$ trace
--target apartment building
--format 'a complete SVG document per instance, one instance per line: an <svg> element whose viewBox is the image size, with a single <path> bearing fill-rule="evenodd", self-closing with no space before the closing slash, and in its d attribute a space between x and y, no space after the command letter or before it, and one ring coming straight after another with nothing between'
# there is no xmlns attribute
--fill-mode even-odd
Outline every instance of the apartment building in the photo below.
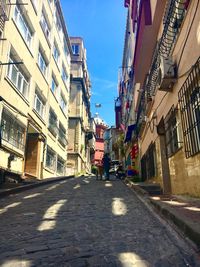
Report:
<svg viewBox="0 0 200 267"><path fill-rule="evenodd" d="M89 140L94 138L93 134L91 117L90 106L91 88L91 84L87 67L87 62L86 51L82 37L70 37L72 48L73 55L71 61L71 76L70 97L70 101L69 105L70 109L69 118L69 136L70 142L68 148L68 166L71 171L77 174L91 172L91 149L90 145L93 146Z"/></svg>
<svg viewBox="0 0 200 267"><path fill-rule="evenodd" d="M3 41L1 41L0 60L1 64L0 81L0 94L1 98L0 105L1 138L0 157L0 165L1 173L8 175L17 174L24 177L34 177L40 179L55 176L66 175L68 119L70 80L70 74L71 46L63 16L61 6L59 1L44 0L40 1L35 0L25 1L22 0L10 5L9 17L5 24L3 35Z"/></svg>
<svg viewBox="0 0 200 267"><path fill-rule="evenodd" d="M199 87L200 79L200 34L199 30L200 10L200 4L198 0L178 0L156 1L148 0L148 1L125 1L128 7L131 2L135 5L133 11L133 20L135 24L135 36L136 40L134 57L133 61L134 81L133 97L136 113L136 126L131 135L131 139L136 137L139 145L139 150L141 162L141 167L140 172L143 180L147 180L151 182L159 182L163 189L164 193L183 194L187 194L193 196L200 196L200 109L200 91Z"/></svg>
<svg viewBox="0 0 200 267"><path fill-rule="evenodd" d="M106 130L108 127L104 121L99 117L98 113L96 113L96 115L94 119L95 120L96 128L96 132L95 149L94 162L93 160L94 165L98 165L101 161L104 155L105 148L104 145L104 134Z"/></svg>

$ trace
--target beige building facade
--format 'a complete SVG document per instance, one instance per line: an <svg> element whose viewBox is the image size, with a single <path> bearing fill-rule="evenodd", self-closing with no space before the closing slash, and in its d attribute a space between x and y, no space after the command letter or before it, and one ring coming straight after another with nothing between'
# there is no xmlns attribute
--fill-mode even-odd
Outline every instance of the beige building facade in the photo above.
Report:
<svg viewBox="0 0 200 267"><path fill-rule="evenodd" d="M197 197L200 197L200 29L200 8L198 0L156 1L125 1L128 8L131 2L137 3L133 11L132 23L136 24L134 32L136 40L133 63L134 75L134 82L133 97L136 114L136 128L132 133L132 141L137 140L139 146L140 168L140 173L143 181L154 182L160 183L164 193L181 194L185 194Z"/></svg>
<svg viewBox="0 0 200 267"><path fill-rule="evenodd" d="M83 39L79 37L70 37L72 48L73 54L71 62L71 80L70 93L70 97L69 128L69 136L70 142L68 148L68 166L72 173L76 174L91 173L91 154L94 150L92 141L94 138L93 129L93 123L91 119L90 107L91 87L89 73L87 69L87 65L86 50L84 46Z"/></svg>
<svg viewBox="0 0 200 267"><path fill-rule="evenodd" d="M17 174L24 177L32 177L41 179L49 177L67 174L66 164L67 158L68 112L69 106L70 72L71 48L70 43L59 0L58 2L45 0L42 1L33 0L29 1L21 1L15 5L11 5L9 17L5 24L4 30L2 34L3 38L0 44L1 47L0 52L1 69L0 76L0 93L1 97L0 106L1 137L0 160L0 171L6 175L12 175Z"/></svg>

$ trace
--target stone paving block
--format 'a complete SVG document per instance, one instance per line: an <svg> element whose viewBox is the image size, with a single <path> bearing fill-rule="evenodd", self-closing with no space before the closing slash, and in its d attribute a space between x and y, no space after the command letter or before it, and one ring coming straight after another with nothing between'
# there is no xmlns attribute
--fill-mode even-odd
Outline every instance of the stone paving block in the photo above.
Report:
<svg viewBox="0 0 200 267"><path fill-rule="evenodd" d="M85 266L98 267L96 266L107 267L138 266L142 267L148 264L153 267L156 263L160 267L164 267L169 263L172 267L176 267L176 263L180 265L187 254L186 259L194 258L191 267L197 267L197 259L193 256L194 250L169 227L159 221L153 212L146 207L129 188L125 187L120 181L111 181L112 187L106 187L104 182L98 183L92 178L88 178L89 183L84 183L81 178L76 178L49 190L50 185L27 191L6 199L0 204L1 208L11 205L14 202L21 202L21 204L12 208L9 212L1 213L1 224L0 235L2 242L0 244L0 267L7 259L12 260L16 257L16 263L21 262L28 262L32 264L28 267L38 266L73 267ZM39 227L44 219L49 209L55 223L52 227L44 230L39 230ZM80 182L86 184L78 190L74 189L75 185ZM28 213L37 214L33 216L23 215ZM122 202L124 214L120 213L122 210L120 204ZM11 256L9 251L13 251L16 255ZM28 195L34 195L39 194L31 199ZM62 201L63 205L53 206ZM115 204L117 200L118 205Z"/></svg>

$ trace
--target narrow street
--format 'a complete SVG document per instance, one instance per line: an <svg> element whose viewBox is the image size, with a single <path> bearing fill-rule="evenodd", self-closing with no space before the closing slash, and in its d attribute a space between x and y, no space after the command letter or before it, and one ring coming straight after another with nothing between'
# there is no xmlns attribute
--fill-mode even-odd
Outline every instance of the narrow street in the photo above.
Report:
<svg viewBox="0 0 200 267"><path fill-rule="evenodd" d="M148 209L135 194L119 180L103 181L96 181L94 177L80 177L44 186L2 199L0 207L1 222L0 233L0 266L6 267L11 266L17 267L48 266L71 266L76 267L93 266L119 266L123 267L138 266L142 267L151 266L157 267L178 266L200 266L195 260L194 252L184 240L180 239L171 228L162 223L153 212Z"/></svg>

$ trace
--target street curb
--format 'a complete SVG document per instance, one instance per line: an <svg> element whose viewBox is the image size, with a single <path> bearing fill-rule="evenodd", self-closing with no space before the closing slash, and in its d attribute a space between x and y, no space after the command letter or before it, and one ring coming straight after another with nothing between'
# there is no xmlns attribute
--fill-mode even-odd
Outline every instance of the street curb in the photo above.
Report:
<svg viewBox="0 0 200 267"><path fill-rule="evenodd" d="M200 233L198 232L193 228L179 216L167 208L161 205L155 201L151 199L149 199L150 204L152 204L160 214L162 214L166 219L170 221L180 229L182 233L186 236L196 244L199 249L200 247Z"/></svg>
<svg viewBox="0 0 200 267"><path fill-rule="evenodd" d="M125 184L130 186L133 190L144 198L145 198L147 202L157 210L159 214L166 218L167 220L171 222L187 237L196 245L199 250L200 248L200 232L196 231L193 227L189 226L191 225L185 221L176 213L172 211L171 211L169 207L165 207L163 203L162 206L160 203L150 198L148 193L137 185L138 184L134 184L133 182L126 178L125 180Z"/></svg>
<svg viewBox="0 0 200 267"><path fill-rule="evenodd" d="M51 184L52 183L59 182L65 180L67 180L71 178L74 178L74 175L70 175L72 176L67 176L55 178L50 178L42 180L38 180L35 182L31 183L27 185L23 185L18 187L9 189L5 189L4 191L0 192L0 199L10 195L15 194L28 190L39 187L45 185Z"/></svg>

